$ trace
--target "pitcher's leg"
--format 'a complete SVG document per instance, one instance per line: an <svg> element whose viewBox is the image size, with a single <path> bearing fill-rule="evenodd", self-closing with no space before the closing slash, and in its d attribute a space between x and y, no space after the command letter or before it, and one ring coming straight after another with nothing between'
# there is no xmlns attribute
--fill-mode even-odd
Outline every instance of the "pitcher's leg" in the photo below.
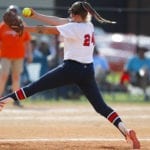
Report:
<svg viewBox="0 0 150 150"><path fill-rule="evenodd" d="M58 87L58 86L62 86L66 84L69 84L71 81L69 79L67 70L62 67L57 67L57 68L49 72L43 76L38 80L22 88L21 88L15 92L8 95L2 98L3 99L5 99L7 97L11 97L15 100L21 100L33 95L34 94L48 89L52 89Z"/></svg>
<svg viewBox="0 0 150 150"><path fill-rule="evenodd" d="M127 129L126 127L117 113L113 109L106 105L106 104L103 99L94 79L92 79L94 80L84 85L80 85L79 83L79 86L82 90L83 92L86 96L97 112L104 116L105 117L119 129L119 130L124 136L128 141L128 138L131 142L133 150L134 149L139 149L140 147L140 143L138 139L134 130Z"/></svg>
<svg viewBox="0 0 150 150"><path fill-rule="evenodd" d="M102 93L100 93L95 81L93 79L93 81L88 83L88 84L81 85L81 83L79 86L92 105L96 111L97 112L106 118L112 123L121 131L124 136L125 136L126 132L126 128L122 122L122 121L118 114L110 107L105 103L101 94ZM120 126L121 124L121 128Z"/></svg>

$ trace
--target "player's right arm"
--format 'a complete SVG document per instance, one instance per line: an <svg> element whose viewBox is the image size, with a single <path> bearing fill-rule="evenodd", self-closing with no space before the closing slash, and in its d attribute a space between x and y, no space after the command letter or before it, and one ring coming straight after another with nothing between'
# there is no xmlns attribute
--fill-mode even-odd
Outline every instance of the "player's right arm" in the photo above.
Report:
<svg viewBox="0 0 150 150"><path fill-rule="evenodd" d="M57 26L57 25L61 25L65 24L69 22L69 19L67 18L62 18L54 16L50 16L42 14L37 12L31 8L32 12L32 16L31 14L30 18L41 21L47 24Z"/></svg>

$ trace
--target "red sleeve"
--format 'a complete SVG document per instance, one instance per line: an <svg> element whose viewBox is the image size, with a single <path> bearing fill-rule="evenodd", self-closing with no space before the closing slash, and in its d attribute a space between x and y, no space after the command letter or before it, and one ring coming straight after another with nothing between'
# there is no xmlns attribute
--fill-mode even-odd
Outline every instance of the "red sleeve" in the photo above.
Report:
<svg viewBox="0 0 150 150"><path fill-rule="evenodd" d="M130 78L130 77L129 73L125 72L123 72L120 79L120 84L124 84L128 82L129 82Z"/></svg>

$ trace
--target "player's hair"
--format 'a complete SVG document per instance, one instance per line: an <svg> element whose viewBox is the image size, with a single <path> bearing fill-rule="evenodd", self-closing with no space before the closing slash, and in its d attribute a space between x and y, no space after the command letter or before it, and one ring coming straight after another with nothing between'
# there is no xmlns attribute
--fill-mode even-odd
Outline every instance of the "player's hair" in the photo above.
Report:
<svg viewBox="0 0 150 150"><path fill-rule="evenodd" d="M84 8L81 1L76 1L78 2L73 3L71 7L68 9L68 13L71 14L71 13L75 15L80 15L84 21L86 18L88 13L86 9L84 9Z"/></svg>
<svg viewBox="0 0 150 150"><path fill-rule="evenodd" d="M96 11L88 2L84 1L78 1L74 3L73 3L71 7L69 8L68 12L73 14L75 15L79 15L83 18L81 19L86 19L86 18L89 12L98 22L103 23L109 23L113 24L117 22L113 21L112 21L105 19L99 15Z"/></svg>

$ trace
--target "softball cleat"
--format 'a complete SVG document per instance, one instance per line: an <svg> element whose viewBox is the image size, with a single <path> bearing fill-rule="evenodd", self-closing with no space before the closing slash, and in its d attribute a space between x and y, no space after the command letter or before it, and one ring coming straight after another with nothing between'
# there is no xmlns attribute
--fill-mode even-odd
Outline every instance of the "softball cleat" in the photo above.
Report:
<svg viewBox="0 0 150 150"><path fill-rule="evenodd" d="M126 138L127 142L132 144L132 149L140 149L140 143L138 139L134 130L128 130L127 135L126 133Z"/></svg>

